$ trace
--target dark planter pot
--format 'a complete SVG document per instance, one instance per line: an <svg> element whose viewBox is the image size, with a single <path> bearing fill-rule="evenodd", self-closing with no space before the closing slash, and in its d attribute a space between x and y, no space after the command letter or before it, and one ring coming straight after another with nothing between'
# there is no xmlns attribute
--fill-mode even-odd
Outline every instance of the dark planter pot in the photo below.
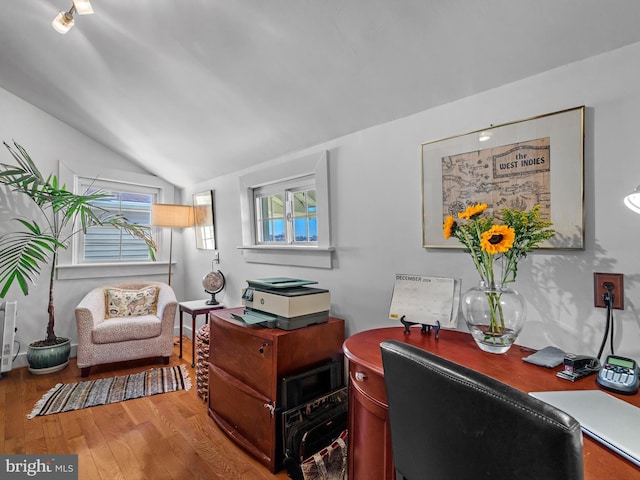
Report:
<svg viewBox="0 0 640 480"><path fill-rule="evenodd" d="M60 344L43 346L36 345L41 342L34 342L28 346L27 354L27 358L29 365L29 371L34 374L46 374L56 372L65 368L69 364L70 346L70 340L66 338L58 338Z"/></svg>

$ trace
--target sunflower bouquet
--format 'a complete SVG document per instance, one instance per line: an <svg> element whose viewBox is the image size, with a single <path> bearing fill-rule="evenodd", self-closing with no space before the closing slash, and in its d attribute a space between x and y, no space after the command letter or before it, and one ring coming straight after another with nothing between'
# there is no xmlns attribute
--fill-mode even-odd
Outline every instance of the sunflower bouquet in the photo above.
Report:
<svg viewBox="0 0 640 480"><path fill-rule="evenodd" d="M538 205L527 211L511 209L503 209L500 213L501 219L500 223L495 217L484 215L488 208L486 202L470 205L463 211L457 214L457 219L450 215L445 218L443 229L445 240L453 237L459 240L471 256L482 281L486 288L486 296L489 312L489 325L477 335L476 341L505 343L514 341L517 332L506 332L510 329L505 326L505 316L501 299L501 293L506 284L515 282L518 271L518 262L541 243L553 237L556 233L551 227L552 223L540 220L540 206ZM496 265L501 261L501 271L497 272Z"/></svg>
<svg viewBox="0 0 640 480"><path fill-rule="evenodd" d="M450 215L446 217L443 227L445 240L453 237L457 239L466 247L466 251L470 253L482 281L489 285L495 285L497 279L502 285L516 281L518 262L541 243L555 236L555 231L550 228L552 223L540 220L540 205L536 205L529 211L506 209L501 210L502 223L496 223L496 219L491 216L482 216L489 206L485 202L473 205L467 206L466 210L457 214L458 222ZM497 259L502 260L502 267L501 277L496 278L494 266Z"/></svg>

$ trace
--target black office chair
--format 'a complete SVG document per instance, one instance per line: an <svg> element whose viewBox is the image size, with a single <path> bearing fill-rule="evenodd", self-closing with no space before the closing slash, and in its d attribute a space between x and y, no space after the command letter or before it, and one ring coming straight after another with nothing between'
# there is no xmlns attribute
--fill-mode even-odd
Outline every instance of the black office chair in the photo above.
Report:
<svg viewBox="0 0 640 480"><path fill-rule="evenodd" d="M382 343L381 347L389 412L394 462L398 478L410 480L519 479L552 480L583 479L582 436L579 423L571 416L548 404L482 374L405 343L390 340Z"/></svg>

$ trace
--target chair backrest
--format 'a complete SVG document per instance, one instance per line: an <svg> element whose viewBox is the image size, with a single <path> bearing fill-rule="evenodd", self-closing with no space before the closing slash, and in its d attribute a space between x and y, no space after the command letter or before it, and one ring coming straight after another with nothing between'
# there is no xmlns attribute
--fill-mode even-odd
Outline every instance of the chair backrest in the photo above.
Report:
<svg viewBox="0 0 640 480"><path fill-rule="evenodd" d="M399 478L414 480L430 479L439 480L489 479L496 480L508 479L569 480L583 479L582 435L579 423L572 417L556 408L485 375L408 344L390 340L382 343L381 348L389 411L394 463Z"/></svg>
<svg viewBox="0 0 640 480"><path fill-rule="evenodd" d="M133 280L126 282L116 283L112 285L107 285L100 288L104 289L109 288L117 288L129 290L135 290L143 288L149 286L158 286L164 288L169 285L163 282L142 280Z"/></svg>

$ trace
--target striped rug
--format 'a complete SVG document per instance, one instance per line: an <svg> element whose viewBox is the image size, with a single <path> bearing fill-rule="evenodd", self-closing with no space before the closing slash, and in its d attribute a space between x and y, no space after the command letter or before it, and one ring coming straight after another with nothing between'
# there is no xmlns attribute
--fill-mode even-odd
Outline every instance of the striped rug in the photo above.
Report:
<svg viewBox="0 0 640 480"><path fill-rule="evenodd" d="M107 404L174 391L188 390L192 387L187 367L183 365L173 367L155 368L139 373L81 382L70 384L57 384L38 401L31 413L26 416L28 418L70 411Z"/></svg>

